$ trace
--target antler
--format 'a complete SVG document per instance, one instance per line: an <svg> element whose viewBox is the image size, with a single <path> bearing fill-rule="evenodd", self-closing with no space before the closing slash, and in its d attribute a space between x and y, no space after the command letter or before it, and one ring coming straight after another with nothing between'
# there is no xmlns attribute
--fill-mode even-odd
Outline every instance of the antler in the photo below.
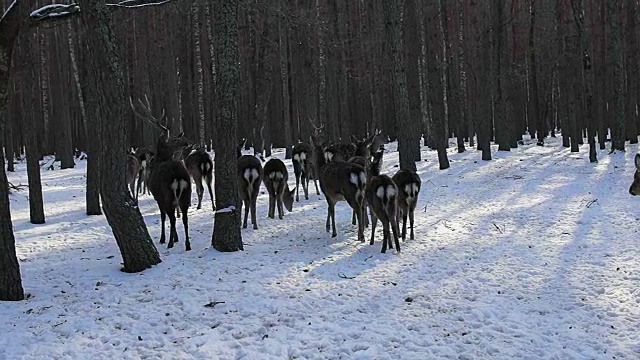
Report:
<svg viewBox="0 0 640 360"><path fill-rule="evenodd" d="M135 115L139 118L146 121L153 126L165 132L168 137L169 133L169 129L161 122L165 117L165 109L162 109L162 113L159 119L153 116L149 100L145 93L145 101L143 104L142 100L138 99L139 106L142 110L142 112L138 111L134 105L131 97L129 97L129 102L132 109Z"/></svg>

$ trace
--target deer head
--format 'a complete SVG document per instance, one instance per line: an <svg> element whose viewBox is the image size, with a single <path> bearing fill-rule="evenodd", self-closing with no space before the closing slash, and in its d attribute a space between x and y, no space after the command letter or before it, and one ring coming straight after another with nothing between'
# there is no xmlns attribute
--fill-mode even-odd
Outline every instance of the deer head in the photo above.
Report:
<svg viewBox="0 0 640 360"><path fill-rule="evenodd" d="M640 194L640 154L636 154L634 159L634 163L636 168L634 175L634 179L633 182L630 187L629 192L631 195L635 196Z"/></svg>

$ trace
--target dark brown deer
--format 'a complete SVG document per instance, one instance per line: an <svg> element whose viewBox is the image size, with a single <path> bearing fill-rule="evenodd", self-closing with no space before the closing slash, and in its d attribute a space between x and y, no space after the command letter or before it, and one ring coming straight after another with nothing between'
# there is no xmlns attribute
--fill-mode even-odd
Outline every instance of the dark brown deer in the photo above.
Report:
<svg viewBox="0 0 640 360"><path fill-rule="evenodd" d="M181 212L185 235L185 245L186 251L191 250L188 229L188 210L191 198L191 180L188 172L182 162L173 159L174 154L180 151L189 144L181 132L176 136L172 136L169 129L161 122L164 117L164 109L160 118L153 117L148 99L145 95L146 104L138 100L141 111L137 110L130 98L130 104L136 116L164 132L157 141L156 155L150 163L149 188L160 209L162 229L160 243L165 243L165 222L168 215L170 223L170 232L168 248L173 248L174 242L178 242L178 237L176 229L176 209Z"/></svg>
<svg viewBox="0 0 640 360"><path fill-rule="evenodd" d="M271 158L265 165L263 169L265 186L269 194L269 204L268 217L273 219L275 216L275 209L277 204L278 217L281 221L283 218L283 203L287 210L291 213L293 202L293 192L291 192L288 186L288 172L284 162L276 158Z"/></svg>
<svg viewBox="0 0 640 360"><path fill-rule="evenodd" d="M296 201L299 202L299 191L300 183L302 183L305 199L309 200L308 189L310 179L313 178L317 195L320 195L315 168L314 152L312 146L308 143L302 143L302 142L293 146L292 153L292 159L295 177L296 177Z"/></svg>
<svg viewBox="0 0 640 360"><path fill-rule="evenodd" d="M372 222L370 244L373 245L374 241L375 229L379 218L383 226L383 243L381 252L385 253L388 248L393 249L393 244L391 240L391 231L393 234L393 238L397 252L400 252L400 246L398 236L397 207L398 193L398 188L390 177L386 175L379 175L371 178L367 184L366 191L366 200L370 207Z"/></svg>
<svg viewBox="0 0 640 360"><path fill-rule="evenodd" d="M634 174L634 179L629 189L629 193L634 196L635 196L640 194L640 154L636 154L634 160L636 170Z"/></svg>
<svg viewBox="0 0 640 360"><path fill-rule="evenodd" d="M193 179L196 186L196 190L198 197L198 202L197 209L201 209L201 205L204 192L203 180L204 180L211 198L213 210L216 209L212 190L213 168L213 162L210 155L203 149L193 149L186 157L184 161L186 168Z"/></svg>
<svg viewBox="0 0 640 360"><path fill-rule="evenodd" d="M135 196L137 201L140 193L145 194L149 193L148 187L149 173L149 165L151 160L154 155L153 151L145 147L141 147L135 150L135 154L138 159L140 163L140 169L138 173L138 177Z"/></svg>
<svg viewBox="0 0 640 360"><path fill-rule="evenodd" d="M337 236L335 221L335 206L338 201L346 201L349 205L356 213L358 228L358 240L364 243L364 223L362 218L363 214L364 193L366 180L366 176L364 168L356 164L340 161L335 161L327 162L324 156L316 156L316 168L319 174L320 187L326 199L328 205L328 209L326 223L326 232L331 231L333 237ZM314 151L321 154L322 146L318 141L317 137L312 136L311 141L314 147Z"/></svg>
<svg viewBox="0 0 640 360"><path fill-rule="evenodd" d="M382 163L383 150L379 150L374 153L372 159L368 164L364 157L360 156L355 156L350 159L349 162L357 164L361 166L366 169L366 178L367 184L372 177L380 175L380 171ZM365 226L366 227L370 226L369 225L367 214L367 208L368 206L365 198L364 210L363 210ZM356 215L355 210L352 214L352 224L356 226Z"/></svg>
<svg viewBox="0 0 640 360"><path fill-rule="evenodd" d="M126 177L125 175L126 182L129 187L130 193L133 198L134 196L137 202L137 197L134 190L135 188L135 183L136 177L140 169L140 163L137 157L132 154L128 154L127 156Z"/></svg>
<svg viewBox="0 0 640 360"><path fill-rule="evenodd" d="M414 240L414 211L417 203L421 185L421 179L414 171L406 169L398 171L392 178L398 189L398 204L399 212L402 216L403 222L402 236L403 242L406 238L407 217L409 217L410 223L410 239Z"/></svg>
<svg viewBox="0 0 640 360"><path fill-rule="evenodd" d="M241 155L237 162L237 170L238 188L239 196L241 201L240 206L240 213L242 210L242 206L245 205L245 212L243 224L243 228L247 228L247 224L249 211L251 211L251 218L253 226L253 229L258 229L256 214L256 203L263 174L263 168L259 159L252 155Z"/></svg>

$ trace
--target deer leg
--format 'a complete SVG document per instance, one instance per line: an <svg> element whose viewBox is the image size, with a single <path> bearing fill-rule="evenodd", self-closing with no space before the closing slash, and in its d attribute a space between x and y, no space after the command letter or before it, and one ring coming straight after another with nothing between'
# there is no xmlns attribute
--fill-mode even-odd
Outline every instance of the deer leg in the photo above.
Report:
<svg viewBox="0 0 640 360"><path fill-rule="evenodd" d="M245 211L243 224L243 228L247 229L247 225L248 217L250 209L250 205L248 200L243 200L244 205L245 207Z"/></svg>
<svg viewBox="0 0 640 360"><path fill-rule="evenodd" d="M357 209L356 213L358 226L358 240L361 242L365 242L364 233L364 222L362 218L363 216L363 210L361 206L360 205Z"/></svg>
<svg viewBox="0 0 640 360"><path fill-rule="evenodd" d="M413 240L414 238L414 208L413 208L409 210L410 229L410 239Z"/></svg>
<svg viewBox="0 0 640 360"><path fill-rule="evenodd" d="M280 193L277 197L276 201L278 210L278 217L281 221L283 218L283 212L284 214L283 207L283 199L282 201L283 193L284 189L281 189Z"/></svg>
<svg viewBox="0 0 640 360"><path fill-rule="evenodd" d="M197 210L201 209L201 205L204 192L204 188L202 182L202 176L200 175L194 175L193 177L196 187L196 189L198 200Z"/></svg>
<svg viewBox="0 0 640 360"><path fill-rule="evenodd" d="M332 228L332 237L336 237L337 235L336 225L335 218L335 204L332 204L331 208L330 206L330 217Z"/></svg>
<svg viewBox="0 0 640 360"><path fill-rule="evenodd" d="M258 229L257 219L256 212L256 207L257 199L253 197L250 203L251 209L251 219L253 226L253 230Z"/></svg>
<svg viewBox="0 0 640 360"><path fill-rule="evenodd" d="M403 241L406 240L406 235L407 217L407 210L405 210L402 215L403 219L403 223L402 236Z"/></svg>
<svg viewBox="0 0 640 360"><path fill-rule="evenodd" d="M352 225L356 225L356 211L354 210L352 210Z"/></svg>
<svg viewBox="0 0 640 360"><path fill-rule="evenodd" d="M316 180L314 176L314 182L316 190L317 195L320 195L320 192L318 188L317 179Z"/></svg>
<svg viewBox="0 0 640 360"><path fill-rule="evenodd" d="M368 206L366 200L367 199L363 200L363 213L364 225L365 227L369 227L369 218L367 214L367 210Z"/></svg>
<svg viewBox="0 0 640 360"><path fill-rule="evenodd" d="M173 210L169 212L168 211L168 215L170 223L170 235L169 239L168 248L172 248L174 245L175 240L177 237L177 233L175 228L176 226L176 218L174 213Z"/></svg>
<svg viewBox="0 0 640 360"><path fill-rule="evenodd" d="M268 217L272 219L276 216L274 214L275 212L275 207L276 199L275 194L271 194L270 192L269 197L269 202Z"/></svg>
<svg viewBox="0 0 640 360"><path fill-rule="evenodd" d="M190 241L189 237L188 228L188 218L187 213L189 204L188 203L186 204L182 204L183 217L182 219L185 235L185 251L190 251L191 249ZM177 233L176 235L176 240L177 238Z"/></svg>
<svg viewBox="0 0 640 360"><path fill-rule="evenodd" d="M299 192L300 178L300 174L296 175L296 182L295 197L295 201L298 202L299 202Z"/></svg>
<svg viewBox="0 0 640 360"><path fill-rule="evenodd" d="M212 176L210 175L206 175L205 178L205 180L212 204L213 211L217 210L216 209L213 193L212 188Z"/></svg>
<svg viewBox="0 0 640 360"><path fill-rule="evenodd" d="M303 179L302 184L303 182L303 188L305 196L305 199L308 200L309 198L309 194L308 196L309 190L309 177L307 173L305 173L307 172L303 173Z"/></svg>
<svg viewBox="0 0 640 360"><path fill-rule="evenodd" d="M400 252L400 246L398 232L399 232L398 227L398 225L396 217L394 217L396 216L392 217L390 222L391 228L393 234L394 240L396 247L397 252Z"/></svg>
<svg viewBox="0 0 640 360"><path fill-rule="evenodd" d="M377 225L378 220L375 214L371 211L371 232L370 245L373 245L374 243L375 230Z"/></svg>
<svg viewBox="0 0 640 360"><path fill-rule="evenodd" d="M165 243L165 229L166 213L163 208L160 208L161 220L161 230L160 243L163 244Z"/></svg>
<svg viewBox="0 0 640 360"><path fill-rule="evenodd" d="M389 222L384 220L382 220L383 230L383 243L381 251L381 253L386 253L387 247L392 248L389 237Z"/></svg>

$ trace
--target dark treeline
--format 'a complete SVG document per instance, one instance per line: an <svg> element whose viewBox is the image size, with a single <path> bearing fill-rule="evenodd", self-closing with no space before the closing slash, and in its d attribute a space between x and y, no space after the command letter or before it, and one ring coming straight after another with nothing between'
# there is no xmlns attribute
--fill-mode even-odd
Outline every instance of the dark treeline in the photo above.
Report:
<svg viewBox="0 0 640 360"><path fill-rule="evenodd" d="M485 150L482 158L490 159L489 142L494 141L502 151L516 146L526 131L542 145L546 137L562 129L564 145L576 150L585 138L604 145L610 128L615 149L624 149L624 139L637 143L638 125L638 2L634 0L616 1L574 0L502 0L488 1L456 0L285 1L263 2L241 0L238 15L239 39L238 138L249 138L247 144L268 155L272 146L289 148L296 142L307 139L315 126L323 125L329 140L347 139L350 134L362 136L378 127L392 139L401 138L400 148L417 160L419 134L430 148L445 150L448 138L456 136L460 152L467 146ZM112 22L124 63L126 95L135 99L148 96L156 114L164 109L172 129L183 129L189 139L211 150L216 102L215 2L177 0L165 5L113 13ZM56 154L63 168L72 166L74 149L87 150L87 117L77 68L83 54L79 18L73 17L54 26L40 27L21 38L14 53L14 70L10 78L14 96L10 96L7 121L3 134L7 160L20 155L33 138L33 150L41 154ZM130 146L153 145L157 134L126 112ZM33 2L34 9L46 3L40 0ZM447 152L441 151L441 163Z"/></svg>

